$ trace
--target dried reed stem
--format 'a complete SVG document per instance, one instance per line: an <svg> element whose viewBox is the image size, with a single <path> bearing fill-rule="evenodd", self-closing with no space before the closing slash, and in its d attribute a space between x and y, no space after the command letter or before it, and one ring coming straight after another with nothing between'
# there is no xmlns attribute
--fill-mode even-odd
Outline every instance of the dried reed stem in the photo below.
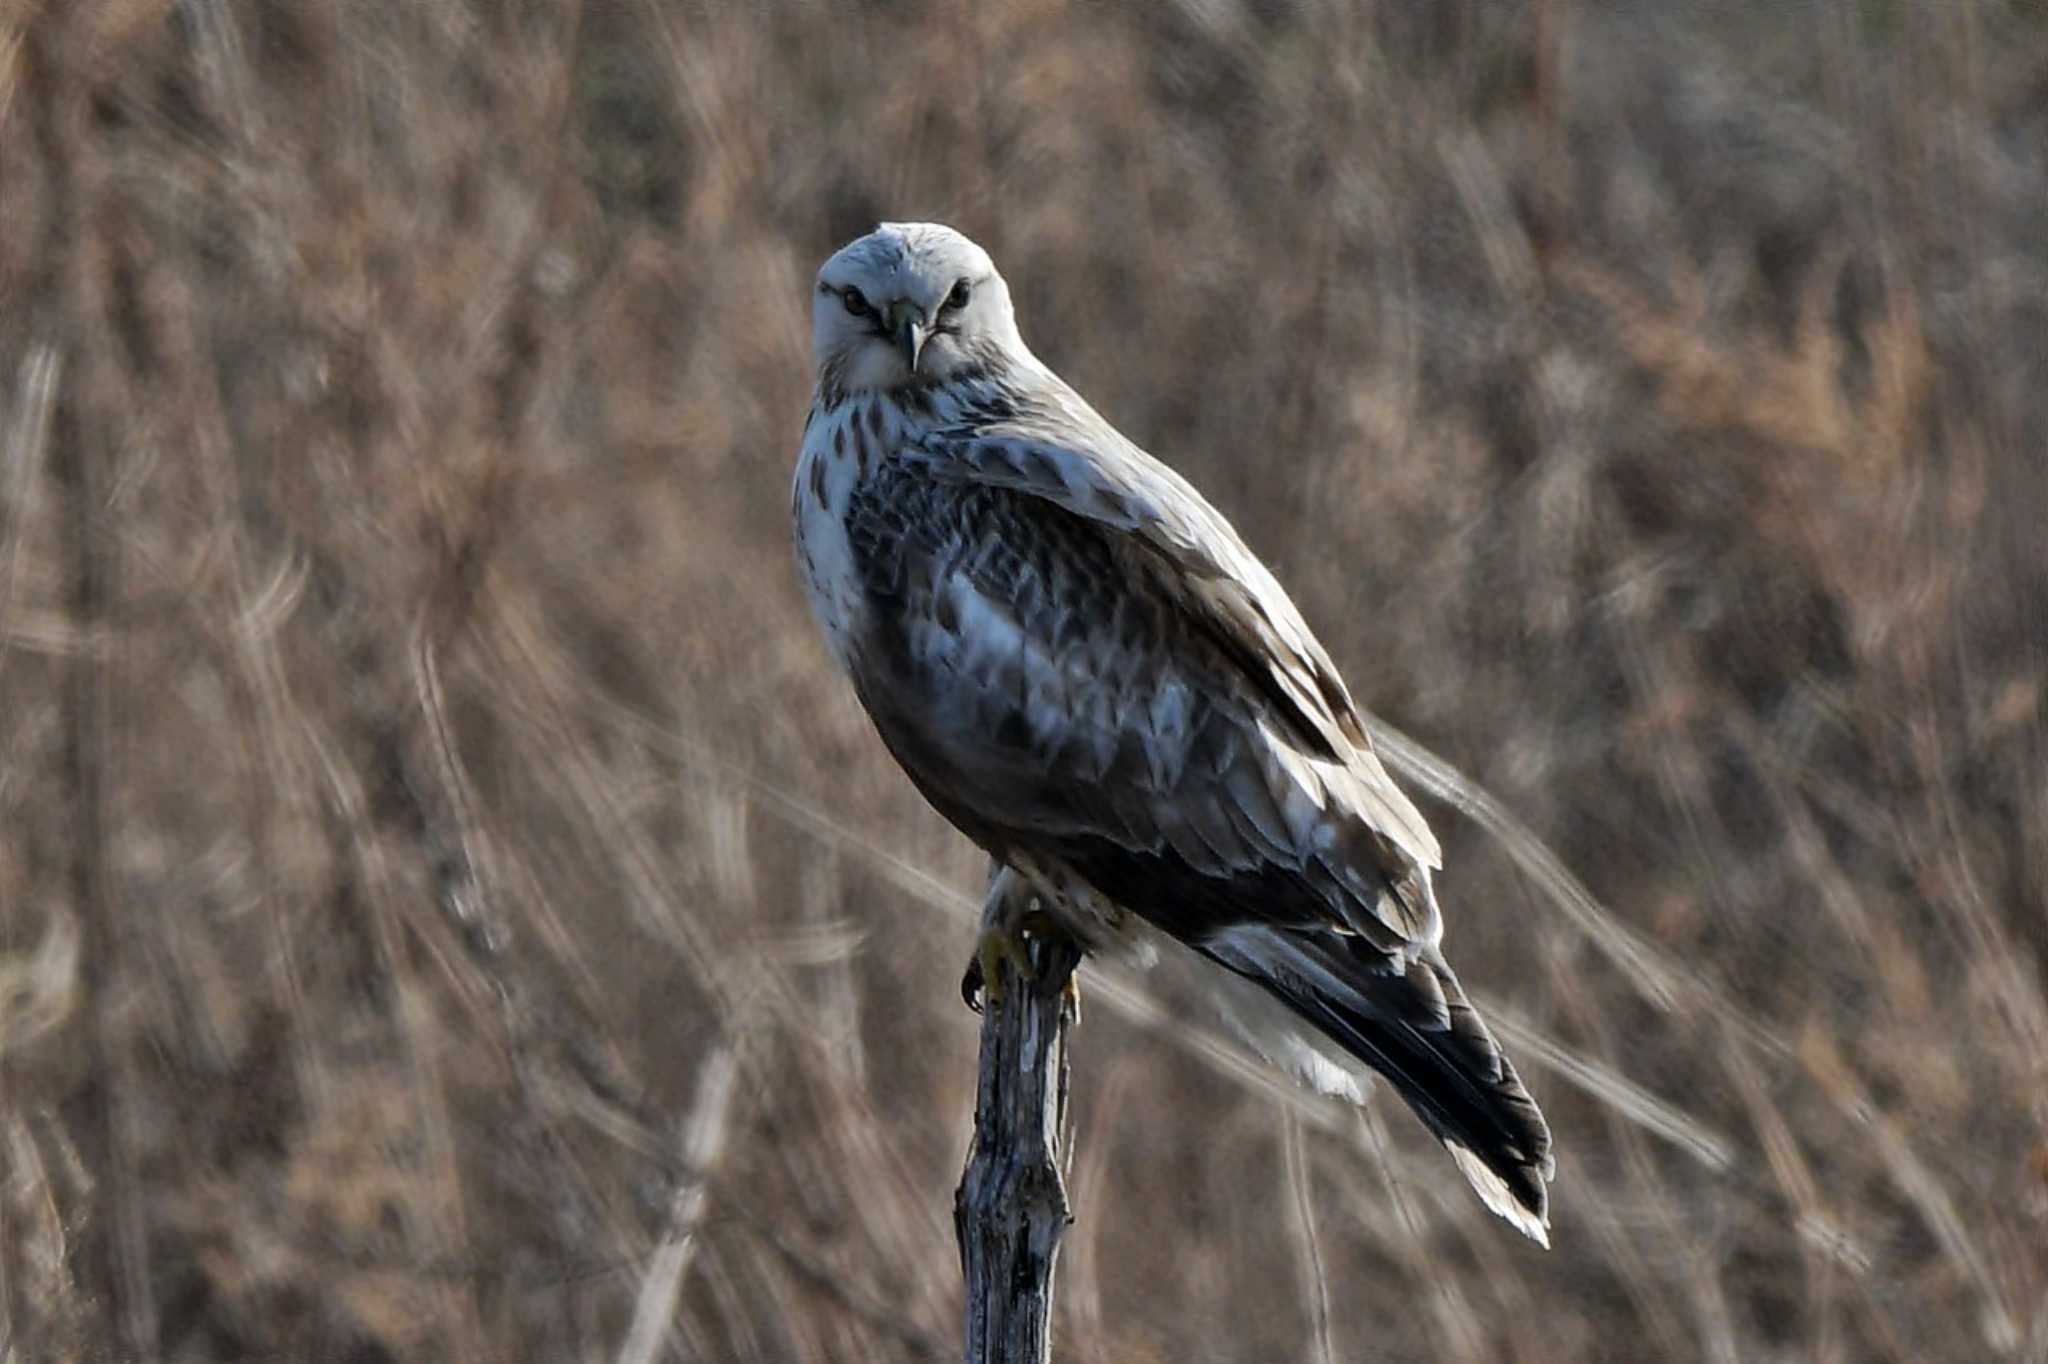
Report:
<svg viewBox="0 0 2048 1364"><path fill-rule="evenodd" d="M684 1177L671 1203L669 1226L644 1272L629 1332L618 1353L617 1364L651 1364L663 1348L676 1313L708 1200L708 1181L722 1154L730 1127L738 1060L736 1044L721 1040L702 1065L692 1112L683 1130Z"/></svg>

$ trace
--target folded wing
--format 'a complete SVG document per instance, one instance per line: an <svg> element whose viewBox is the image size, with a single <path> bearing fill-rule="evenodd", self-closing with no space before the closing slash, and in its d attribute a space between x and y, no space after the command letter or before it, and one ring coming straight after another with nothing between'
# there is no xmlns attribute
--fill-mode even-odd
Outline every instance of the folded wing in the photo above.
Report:
<svg viewBox="0 0 2048 1364"><path fill-rule="evenodd" d="M1430 878L1439 847L1416 809L1385 772L1335 668L1278 583L1201 496L1069 396L1057 396L962 420L908 453L921 479L956 490L966 533L906 579L895 617L913 622L899 648L902 675L862 686L885 739L936 806L995 851L1053 861L1286 1006L1355 1062L1387 1077L1452 1154L1490 1207L1541 1239L1551 1163L1549 1135L1539 1112L1437 951L1441 926Z"/></svg>

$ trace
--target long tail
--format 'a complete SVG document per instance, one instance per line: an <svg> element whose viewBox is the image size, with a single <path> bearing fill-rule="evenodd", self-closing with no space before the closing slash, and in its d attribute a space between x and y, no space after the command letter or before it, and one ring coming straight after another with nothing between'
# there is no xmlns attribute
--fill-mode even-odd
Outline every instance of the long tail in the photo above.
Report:
<svg viewBox="0 0 2048 1364"><path fill-rule="evenodd" d="M1200 947L1207 956L1254 982L1362 1063L1387 1078L1426 1126L1446 1147L1485 1205L1541 1244L1548 1245L1547 1184L1554 1172L1550 1133L1543 1116L1442 958L1433 948L1396 964L1356 937L1265 928L1252 933L1235 932Z"/></svg>

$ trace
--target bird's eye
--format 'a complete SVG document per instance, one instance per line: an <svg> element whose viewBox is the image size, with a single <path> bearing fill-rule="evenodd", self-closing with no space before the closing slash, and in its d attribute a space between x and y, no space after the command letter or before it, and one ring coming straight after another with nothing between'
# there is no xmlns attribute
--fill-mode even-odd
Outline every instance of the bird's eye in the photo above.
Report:
<svg viewBox="0 0 2048 1364"><path fill-rule="evenodd" d="M956 282L945 300L944 307L949 310L958 310L967 306L971 295L971 285L964 277Z"/></svg>
<svg viewBox="0 0 2048 1364"><path fill-rule="evenodd" d="M847 286L841 292L842 300L847 311L854 316L861 317L869 315L872 309L862 292L857 287Z"/></svg>

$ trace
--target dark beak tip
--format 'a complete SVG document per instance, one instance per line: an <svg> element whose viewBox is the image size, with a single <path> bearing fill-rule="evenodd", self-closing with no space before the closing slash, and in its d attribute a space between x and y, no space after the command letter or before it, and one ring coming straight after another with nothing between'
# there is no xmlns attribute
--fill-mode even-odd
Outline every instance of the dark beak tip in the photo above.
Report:
<svg viewBox="0 0 2048 1364"><path fill-rule="evenodd" d="M907 366L914 371L917 365L925 339L923 331L914 324L906 323L899 330L896 337L897 344Z"/></svg>

